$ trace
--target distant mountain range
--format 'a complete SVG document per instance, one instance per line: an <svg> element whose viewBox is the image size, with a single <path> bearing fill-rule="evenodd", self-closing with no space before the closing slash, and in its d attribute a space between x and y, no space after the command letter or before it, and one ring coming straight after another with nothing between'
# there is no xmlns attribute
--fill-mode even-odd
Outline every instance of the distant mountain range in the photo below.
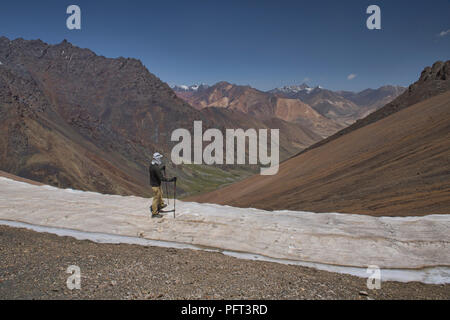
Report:
<svg viewBox="0 0 450 320"><path fill-rule="evenodd" d="M216 106L235 109L261 117L265 115L277 115L288 121L301 122L312 130L325 137L369 114L391 101L404 92L405 88L398 86L384 86L377 89L367 89L360 92L338 91L327 90L320 86L311 87L304 83L300 85L285 86L281 88L276 88L265 92L246 86L235 85L225 82L220 82L212 86L205 85L181 86L172 86L177 95L198 109L211 106ZM315 111L332 122L325 120L314 114L314 118L322 124L316 125L313 120L307 118ZM298 112L297 102L291 100L300 100L303 112ZM282 111L277 112L278 103L284 106ZM314 111L306 112L307 107L311 107ZM289 111L285 111L288 104Z"/></svg>
<svg viewBox="0 0 450 320"><path fill-rule="evenodd" d="M249 86L244 86L234 85L227 82L219 82L212 86L195 91L185 92L177 92L178 95L194 107L199 110L210 107L217 107L230 110L236 110L248 114L257 119L263 120L273 118L278 118L292 123L296 123L299 127L305 128L323 137L327 137L343 127L339 124L332 120L328 119L300 100L280 97L267 92L260 91Z"/></svg>
<svg viewBox="0 0 450 320"><path fill-rule="evenodd" d="M234 206L259 208L269 210L300 210L318 212L332 212L355 213L382 216L406 216L436 214L447 214L450 206L450 164L449 160L450 144L449 134L450 122L450 61L438 62L424 69L418 81L411 85L398 97L378 110L331 136L322 140L281 164L277 175L267 178L257 175L210 193L187 199L192 201L224 204ZM367 105L373 105L372 92L366 90L356 95L351 94L346 96ZM396 88L379 88L382 95L387 96L384 92L396 92Z"/></svg>

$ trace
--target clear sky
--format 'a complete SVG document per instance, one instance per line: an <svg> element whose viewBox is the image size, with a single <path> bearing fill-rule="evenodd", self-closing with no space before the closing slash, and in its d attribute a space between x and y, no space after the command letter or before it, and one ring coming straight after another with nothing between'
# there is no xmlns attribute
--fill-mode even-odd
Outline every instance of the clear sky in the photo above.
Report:
<svg viewBox="0 0 450 320"><path fill-rule="evenodd" d="M176 1L160 0L124 1L78 0L28 1L2 1L0 8L0 35L10 38L39 39L54 45L65 39L78 46L91 49L98 54L110 57L132 57L140 59L150 71L169 84L215 83L222 80L240 84L248 84L263 91L284 85L299 84L305 81L311 85L318 85L335 90L360 90L370 87L375 88L385 84L397 84L406 86L415 81L424 67L438 60L450 60L450 30L450 5L450 0L417 1L399 0L286 1L240 0L202 0ZM66 9L71 3L81 7L81 30L68 30L66 26ZM381 30L368 30L366 8L374 3L381 8Z"/></svg>

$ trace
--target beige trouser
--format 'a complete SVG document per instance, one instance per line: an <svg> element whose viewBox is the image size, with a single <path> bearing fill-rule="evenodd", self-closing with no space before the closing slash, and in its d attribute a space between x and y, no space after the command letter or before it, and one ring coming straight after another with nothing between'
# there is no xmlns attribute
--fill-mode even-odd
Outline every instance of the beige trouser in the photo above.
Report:
<svg viewBox="0 0 450 320"><path fill-rule="evenodd" d="M152 210L152 214L157 214L159 210L164 204L162 191L161 187L152 187L153 195Z"/></svg>

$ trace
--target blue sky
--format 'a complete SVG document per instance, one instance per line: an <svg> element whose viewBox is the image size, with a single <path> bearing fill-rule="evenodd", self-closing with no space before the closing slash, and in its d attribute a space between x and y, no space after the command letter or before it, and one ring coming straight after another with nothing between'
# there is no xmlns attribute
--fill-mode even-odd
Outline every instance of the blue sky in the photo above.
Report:
<svg viewBox="0 0 450 320"><path fill-rule="evenodd" d="M169 84L189 84L202 82L210 84L223 80L239 84L248 84L263 91L284 85L299 84L306 80L311 85L318 85L335 90L360 90L370 87L375 88L385 84L397 84L406 86L415 81L424 67L438 60L450 60L450 32L440 37L441 32L450 30L450 0L417 1L389 0L299 1L253 1L249 0L231 1L199 0L181 1L121 1L79 0L27 1L16 0L3 2L0 9L0 34L9 38L40 39L53 45L65 39L80 47L90 48L98 54L110 57L132 57L140 59L150 71ZM81 30L67 30L66 25L66 7L75 3L81 7ZM381 9L381 30L367 30L366 25L366 7L376 3ZM352 80L347 79L350 74L356 75Z"/></svg>

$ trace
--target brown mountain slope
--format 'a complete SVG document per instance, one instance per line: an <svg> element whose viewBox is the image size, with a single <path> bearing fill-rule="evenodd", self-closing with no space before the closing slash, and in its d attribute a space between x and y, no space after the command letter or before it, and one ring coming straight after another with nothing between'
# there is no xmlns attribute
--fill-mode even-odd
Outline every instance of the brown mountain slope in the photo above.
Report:
<svg viewBox="0 0 450 320"><path fill-rule="evenodd" d="M288 209L321 212L340 212L366 214L381 216L405 216L450 213L450 91L423 101L363 127L336 138L323 145L312 149L281 164L279 174L272 176L255 176L217 191L191 199L195 201L217 203L243 207L254 207L272 210Z"/></svg>
<svg viewBox="0 0 450 320"><path fill-rule="evenodd" d="M344 127L323 116L308 105L297 99L293 99L278 97L270 93L260 91L248 86L242 86L231 84L227 82L220 82L205 89L194 92L177 92L179 96L196 108L200 110L207 107L218 107L240 111L261 120L265 120L275 117L290 122L296 123L304 129L307 129L318 134L322 137L326 137L334 133Z"/></svg>
<svg viewBox="0 0 450 320"><path fill-rule="evenodd" d="M0 170L0 177L4 177L9 179L30 184L39 186L43 185L42 183L31 180L14 175Z"/></svg>
<svg viewBox="0 0 450 320"><path fill-rule="evenodd" d="M87 49L79 48L65 41L55 45L49 45L39 40L8 39L0 36L0 142L0 169L27 178L60 187L120 194L150 195L147 167L153 151L162 152L168 159L172 147L176 142L170 142L171 132L178 128L192 129L195 120L202 120L204 128L269 128L270 120L249 119L245 114L236 115L229 110L224 110L220 114L196 110L175 95L169 86L152 74L137 59L121 58L113 59L99 56ZM169 173L180 177L178 194L188 194L212 189L250 175L253 171L247 167L234 168L205 166L174 166L168 161ZM280 130L281 158L284 159L319 140L319 136L281 121L276 124Z"/></svg>
<svg viewBox="0 0 450 320"><path fill-rule="evenodd" d="M55 45L49 45L39 40L31 41L20 39L11 41L3 36L0 40L0 122L0 168L20 176L57 186L108 193L149 195L148 184L147 164L152 152L156 150L167 154L170 146L165 132L183 125L189 127L194 120L204 120L208 126L208 120L175 96L171 89L150 73L137 59L109 59L95 55L91 50L78 48L65 41Z"/></svg>
<svg viewBox="0 0 450 320"><path fill-rule="evenodd" d="M24 79L16 75L11 77L6 70L0 73L0 84L2 95L0 114L1 121L0 126L0 165L2 169L17 175L59 187L70 187L76 189L100 191L100 192L126 194L132 193L141 194L145 192L139 183L139 174L119 155L101 150L66 123L51 110L47 109L49 103L45 96L41 93L32 79L25 75Z"/></svg>

